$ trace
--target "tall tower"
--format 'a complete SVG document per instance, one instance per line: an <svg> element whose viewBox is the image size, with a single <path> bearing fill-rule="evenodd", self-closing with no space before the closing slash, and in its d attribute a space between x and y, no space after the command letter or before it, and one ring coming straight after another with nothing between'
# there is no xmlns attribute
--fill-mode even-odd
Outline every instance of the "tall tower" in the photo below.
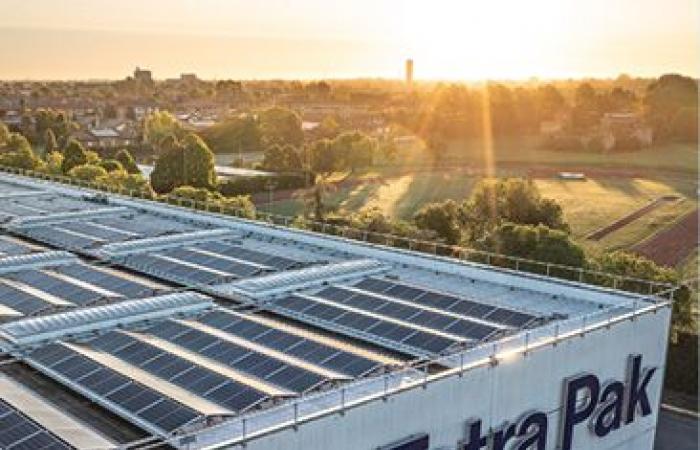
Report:
<svg viewBox="0 0 700 450"><path fill-rule="evenodd" d="M405 82L408 89L411 90L413 87L414 67L414 63L412 59L407 59L405 63Z"/></svg>

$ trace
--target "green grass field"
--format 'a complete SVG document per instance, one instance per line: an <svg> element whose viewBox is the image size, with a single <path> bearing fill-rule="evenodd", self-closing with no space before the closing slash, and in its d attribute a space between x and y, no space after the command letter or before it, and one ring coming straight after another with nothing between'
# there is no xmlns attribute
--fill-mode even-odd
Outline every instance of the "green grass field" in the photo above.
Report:
<svg viewBox="0 0 700 450"><path fill-rule="evenodd" d="M609 155L553 152L536 149L531 140L520 140L522 151L515 151L515 140L495 142L493 157L496 176L517 175L535 167L549 166L569 170L578 169L593 174L585 181L567 181L558 179L553 176L538 175L534 181L543 196L554 199L562 206L566 220L571 225L573 238L592 251L627 248L665 227L697 205L697 150L691 145L670 145L648 149L641 152ZM424 204L451 199L461 202L469 196L474 186L490 171L481 169L487 159L474 143L460 142L450 148L450 163L441 162L439 167L434 167L420 148L406 148L393 166L376 168L363 173L334 175L336 180L346 179L350 185L341 188L329 195L328 206L346 213L369 207L378 207L387 215L395 219L409 220ZM585 240L586 235L640 208L661 195L678 194L684 201L665 205L597 241ZM275 202L272 206L260 205L263 210L292 216L303 212L303 203L296 199ZM627 174L621 175L614 172L623 168Z"/></svg>

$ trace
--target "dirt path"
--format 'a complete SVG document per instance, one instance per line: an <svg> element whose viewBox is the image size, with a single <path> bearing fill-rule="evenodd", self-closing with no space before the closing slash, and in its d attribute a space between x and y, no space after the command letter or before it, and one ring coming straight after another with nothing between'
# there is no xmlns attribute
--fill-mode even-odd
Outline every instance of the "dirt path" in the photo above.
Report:
<svg viewBox="0 0 700 450"><path fill-rule="evenodd" d="M648 204L617 220L593 232L585 237L588 239L598 241L609 234L619 229L640 218L661 206L667 203L678 201L680 197L673 195L665 195L654 200Z"/></svg>
<svg viewBox="0 0 700 450"><path fill-rule="evenodd" d="M686 215L672 226L665 229L639 244L633 248L635 252L652 260L658 264L668 266L675 266L684 261L693 251L698 246L699 240L698 232L699 218L699 210L697 209Z"/></svg>

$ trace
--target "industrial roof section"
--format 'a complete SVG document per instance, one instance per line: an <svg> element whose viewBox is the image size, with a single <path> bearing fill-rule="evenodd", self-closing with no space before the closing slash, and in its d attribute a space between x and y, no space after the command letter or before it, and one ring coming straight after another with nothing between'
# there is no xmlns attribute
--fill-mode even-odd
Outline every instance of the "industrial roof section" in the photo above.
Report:
<svg viewBox="0 0 700 450"><path fill-rule="evenodd" d="M201 294L189 292L182 292L141 299L129 300L114 304L90 307L44 316L24 319L0 325L0 336L10 343L13 347L17 348L89 332L102 331L119 326L125 326L130 324L152 320L156 320L174 316L184 316L205 310L213 306L211 299ZM4 344L0 340L0 348Z"/></svg>

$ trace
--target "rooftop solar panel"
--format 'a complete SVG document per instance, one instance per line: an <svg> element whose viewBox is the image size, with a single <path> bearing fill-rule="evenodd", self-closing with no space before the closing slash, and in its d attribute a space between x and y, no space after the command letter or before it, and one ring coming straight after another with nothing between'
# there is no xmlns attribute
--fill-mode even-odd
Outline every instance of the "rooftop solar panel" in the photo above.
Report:
<svg viewBox="0 0 700 450"><path fill-rule="evenodd" d="M41 312L50 310L54 308L52 304L39 298L21 291L17 289L4 284L0 283L0 303L8 307L25 315L34 315Z"/></svg>
<svg viewBox="0 0 700 450"><path fill-rule="evenodd" d="M452 295L402 283L372 278L367 278L354 286L365 291L381 294L383 296L393 297L428 307L446 311L477 319L486 321L512 328L521 328L536 320L537 316L507 308L486 304Z"/></svg>
<svg viewBox="0 0 700 450"><path fill-rule="evenodd" d="M333 305L333 300L319 301L321 297L303 297L295 295L274 300L273 305L278 308L282 308L282 312L289 311L296 316L300 313L302 320L311 317L316 324L320 321L327 324L330 329L342 331L338 325L360 332L357 336L372 343L388 346L394 350L404 350L403 346L409 346L417 350L418 354L429 353L440 353L461 341L441 335L441 330L435 330L434 334L428 330L422 331L408 322L392 321L389 317L376 314L370 308L375 304L363 303L356 305L358 310L367 311L363 313L343 308L344 304ZM367 309L361 307L366 305Z"/></svg>
<svg viewBox="0 0 700 450"><path fill-rule="evenodd" d="M12 255L18 255L27 254L37 251L32 246L22 244L21 242L4 237L0 237L0 257Z"/></svg>
<svg viewBox="0 0 700 450"><path fill-rule="evenodd" d="M233 335L295 357L330 370L353 377L359 377L381 366L379 362L342 350L315 341L286 331L274 328L237 316L219 311L214 311L205 315L198 319L199 322L226 332Z"/></svg>
<svg viewBox="0 0 700 450"><path fill-rule="evenodd" d="M70 277L120 294L128 298L136 298L153 294L154 289L147 285L139 283L131 278L121 277L111 273L105 272L84 264L71 264L57 267L53 269L56 272L66 275Z"/></svg>
<svg viewBox="0 0 700 450"><path fill-rule="evenodd" d="M49 344L30 353L28 358L42 366L65 377L87 391L112 403L139 418L168 433L174 431L199 417L198 413L190 408L164 396L152 389L88 358L72 349L61 344Z"/></svg>
<svg viewBox="0 0 700 450"><path fill-rule="evenodd" d="M267 355L219 338L210 335L204 332L173 321L169 321L162 324L157 324L146 331L172 343L202 354L211 359L242 372L270 382L298 393L302 393L315 387L325 381L324 377L304 369L287 364L285 362Z"/></svg>
<svg viewBox="0 0 700 450"><path fill-rule="evenodd" d="M266 399L266 394L198 365L185 359L130 336L117 332L110 332L90 342L91 347L105 351L131 364L209 400L235 411L242 411ZM212 390L213 386L228 387L224 394Z"/></svg>
<svg viewBox="0 0 700 450"><path fill-rule="evenodd" d="M6 402L0 399L0 448L7 450L69 450L74 448L62 440L31 419L23 413Z"/></svg>

